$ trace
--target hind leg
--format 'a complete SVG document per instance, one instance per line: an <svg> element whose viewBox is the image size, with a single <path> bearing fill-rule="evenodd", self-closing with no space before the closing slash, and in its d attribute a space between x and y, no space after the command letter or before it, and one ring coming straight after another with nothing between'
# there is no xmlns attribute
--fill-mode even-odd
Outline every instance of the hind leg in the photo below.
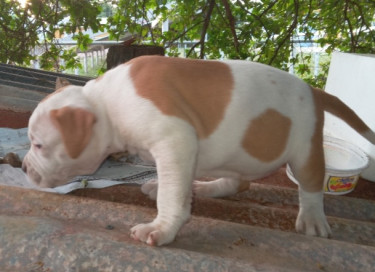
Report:
<svg viewBox="0 0 375 272"><path fill-rule="evenodd" d="M324 213L323 198L323 192L317 192L313 193L305 191L301 186L299 189L299 201L300 205L299 212L296 222L296 228L297 232L304 233L310 236L330 237L331 233L331 230Z"/></svg>
<svg viewBox="0 0 375 272"><path fill-rule="evenodd" d="M201 181L195 180L193 183L193 190L195 195L201 197L222 197L229 196L241 191L248 190L250 181L245 181L234 178L221 178L211 181ZM155 200L156 198L158 186L157 180L151 180L144 184L141 188L142 192L150 197L150 198Z"/></svg>
<svg viewBox="0 0 375 272"><path fill-rule="evenodd" d="M327 221L324 213L323 194L323 186L325 171L324 155L322 143L316 140L314 145L306 151L308 155L306 160L301 159L304 153L302 148L299 151L298 157L290 165L294 175L299 183L299 213L296 222L296 230L311 236L329 237L331 233L330 227Z"/></svg>
<svg viewBox="0 0 375 272"><path fill-rule="evenodd" d="M207 197L212 197L212 198L229 196L245 190L249 190L249 181L240 180L236 178L221 178L211 181L193 181L193 190L196 196Z"/></svg>

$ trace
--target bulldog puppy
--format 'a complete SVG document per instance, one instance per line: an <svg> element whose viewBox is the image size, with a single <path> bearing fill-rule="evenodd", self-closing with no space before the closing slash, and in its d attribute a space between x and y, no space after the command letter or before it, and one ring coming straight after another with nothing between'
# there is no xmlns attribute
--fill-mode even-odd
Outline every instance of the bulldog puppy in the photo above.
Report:
<svg viewBox="0 0 375 272"><path fill-rule="evenodd" d="M32 145L23 162L23 168L33 182L41 187L52 187L64 184L73 176L93 173L109 154L126 150L157 162L158 183L152 182L143 186L142 190L152 196L156 194L158 214L152 222L135 226L131 231L131 237L151 245L162 245L172 242L180 228L190 218L193 179L203 176L214 176L220 179L210 182L195 182L196 195L217 197L235 193L249 187L248 181L266 176L287 162L300 184L299 191L300 207L296 225L297 231L324 237L330 236L330 229L323 210L323 182L325 171L323 147L323 134L324 110L341 118L371 142L375 144L375 135L358 116L337 98L311 87L302 81L286 72L264 65L247 61L211 61L149 56L134 59L109 71L102 76L89 82L84 87L65 86L43 100L31 116L29 124L29 137Z"/></svg>

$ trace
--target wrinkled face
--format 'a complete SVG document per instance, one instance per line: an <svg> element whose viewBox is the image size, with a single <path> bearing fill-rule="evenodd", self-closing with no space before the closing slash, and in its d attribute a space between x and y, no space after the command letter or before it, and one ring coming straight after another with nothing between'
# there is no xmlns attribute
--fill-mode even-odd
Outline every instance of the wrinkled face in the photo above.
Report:
<svg viewBox="0 0 375 272"><path fill-rule="evenodd" d="M39 104L32 115L29 122L29 137L31 145L30 149L24 158L22 167L32 182L41 187L56 187L68 183L72 177L79 175L91 174L97 169L105 158L106 154L100 154L97 148L97 139L94 127L96 122L96 116L91 112L83 108L72 106L51 106L53 100L48 100Z"/></svg>

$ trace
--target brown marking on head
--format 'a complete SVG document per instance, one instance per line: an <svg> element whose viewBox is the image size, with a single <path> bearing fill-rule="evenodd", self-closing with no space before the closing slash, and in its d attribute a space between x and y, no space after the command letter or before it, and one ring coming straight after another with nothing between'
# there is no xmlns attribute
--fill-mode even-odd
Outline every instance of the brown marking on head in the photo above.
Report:
<svg viewBox="0 0 375 272"><path fill-rule="evenodd" d="M312 89L313 100L315 107L315 129L311 139L311 146L308 159L304 166L300 169L293 169L294 175L299 182L300 186L307 192L319 192L323 189L323 185L325 172L325 164L323 144L323 136L324 114L324 106L323 102L322 97L319 91Z"/></svg>
<svg viewBox="0 0 375 272"><path fill-rule="evenodd" d="M93 126L96 121L96 118L94 114L84 109L80 108L75 108L67 106L61 108L50 111L50 117L54 125L58 129L61 134L63 142L69 156L74 159L79 157L89 142L91 138L93 130Z"/></svg>
<svg viewBox="0 0 375 272"><path fill-rule="evenodd" d="M249 126L242 141L242 145L249 154L261 161L266 162L270 162L278 158L285 150L288 140L291 127L291 122L290 118L286 117L274 109L268 109L250 122Z"/></svg>
<svg viewBox="0 0 375 272"><path fill-rule="evenodd" d="M215 130L224 117L225 111L230 101L234 83L230 68L224 63L217 61L207 61L164 57L156 56L148 56L134 59L130 61L125 65L130 64L130 74L138 94L142 97L150 100L164 114L178 117L190 123L196 130L199 138L206 138Z"/></svg>

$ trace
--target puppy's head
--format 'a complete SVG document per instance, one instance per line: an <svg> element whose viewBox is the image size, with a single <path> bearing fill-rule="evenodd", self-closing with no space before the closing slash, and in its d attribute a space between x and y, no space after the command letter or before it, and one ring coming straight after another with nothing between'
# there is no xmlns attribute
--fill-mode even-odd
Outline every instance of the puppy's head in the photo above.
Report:
<svg viewBox="0 0 375 272"><path fill-rule="evenodd" d="M65 184L74 176L93 173L105 158L105 154L99 148L98 139L97 118L90 104L82 93L82 87L69 85L55 92L40 103L34 111L29 121L29 137L31 146L23 161L23 168L33 183L41 187L54 187Z"/></svg>

